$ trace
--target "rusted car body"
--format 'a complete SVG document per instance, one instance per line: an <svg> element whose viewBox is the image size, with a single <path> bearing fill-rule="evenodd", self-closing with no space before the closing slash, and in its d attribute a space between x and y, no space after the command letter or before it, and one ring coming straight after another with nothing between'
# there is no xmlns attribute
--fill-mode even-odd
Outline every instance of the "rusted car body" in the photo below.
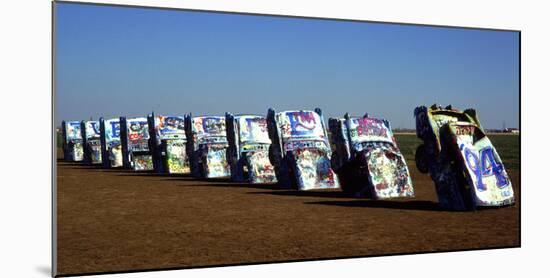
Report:
<svg viewBox="0 0 550 278"><path fill-rule="evenodd" d="M229 177L231 176L229 165L227 161L226 153L228 146L227 138L225 117L219 116L206 116L194 117L190 114L185 116L185 125L187 140L187 152L190 164L191 174L196 177L212 178Z"/></svg>
<svg viewBox="0 0 550 278"><path fill-rule="evenodd" d="M84 152L82 135L81 128L81 121L62 121L62 131L64 160L71 161L82 161Z"/></svg>
<svg viewBox="0 0 550 278"><path fill-rule="evenodd" d="M189 161L187 155L186 148L185 121L184 117L174 116L163 116L152 113L148 118L150 130L151 140L153 143L153 162L155 171L160 173L177 174L186 174L190 173Z"/></svg>
<svg viewBox="0 0 550 278"><path fill-rule="evenodd" d="M387 120L369 117L350 117L347 113L343 119L332 118L328 120L331 133L331 139L334 150L332 161L332 165L338 176L341 183L342 190L358 197L365 196L374 199L384 199L398 197L414 197L414 191L408 168L404 157L397 146L390 124Z"/></svg>
<svg viewBox="0 0 550 278"><path fill-rule="evenodd" d="M430 107L420 106L415 109L416 126L417 136L424 141L417 149L415 156L417 168L424 173L429 173L435 185L441 207L451 210L474 210L478 207L485 206L501 206L514 204L514 195L512 185L501 160L497 152L481 126L475 110L469 109L462 111L449 106L445 108L435 105Z"/></svg>
<svg viewBox="0 0 550 278"><path fill-rule="evenodd" d="M133 118L128 119L125 117L120 117L120 129L123 164L124 168L131 169L135 171L146 171L153 170L153 163L152 154L150 146L150 138L147 118L143 117Z"/></svg>
<svg viewBox="0 0 550 278"><path fill-rule="evenodd" d="M93 121L82 121L81 124L84 152L84 161L89 164L102 164L102 156L100 134L100 125L99 121Z"/></svg>
<svg viewBox="0 0 550 278"><path fill-rule="evenodd" d="M270 150L270 161L274 165L278 183L282 188L292 188L300 190L325 189L332 189L339 188L339 182L336 175L331 167L331 157L332 153L328 137L321 110L317 108L313 111L303 110L276 112L272 109L268 110L267 120L269 133L272 144Z"/></svg>
<svg viewBox="0 0 550 278"><path fill-rule="evenodd" d="M252 115L233 115L230 113L226 113L227 136L229 145L227 153L227 160L230 165L231 171L231 177L233 181L241 182L245 181L256 184L259 183L276 183L276 178L273 166L269 160L269 148L271 144L268 132L266 119L264 116Z"/></svg>

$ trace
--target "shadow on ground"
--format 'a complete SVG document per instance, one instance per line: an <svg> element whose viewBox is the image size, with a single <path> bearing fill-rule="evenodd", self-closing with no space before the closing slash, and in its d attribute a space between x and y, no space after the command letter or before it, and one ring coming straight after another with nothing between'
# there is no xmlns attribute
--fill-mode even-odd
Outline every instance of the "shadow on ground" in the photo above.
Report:
<svg viewBox="0 0 550 278"><path fill-rule="evenodd" d="M278 189L276 184L258 184L238 183L234 182L220 183L206 183L207 181L206 179L204 183L195 184L191 185L187 184L181 184L176 186L185 187L213 187L234 188L246 188L261 189L276 190L280 190L280 189L279 187ZM259 193L267 193L265 192L256 192Z"/></svg>
<svg viewBox="0 0 550 278"><path fill-rule="evenodd" d="M436 211L445 211L440 208L436 202L419 200L403 201L381 200L351 200L349 201L326 201L306 202L303 204L318 205L340 206L345 207L357 207L380 208L384 208L406 210Z"/></svg>
<svg viewBox="0 0 550 278"><path fill-rule="evenodd" d="M338 198L353 198L353 196L349 194L342 191L333 191L335 190L327 191L304 191L290 190L286 189L285 191L263 192L249 192L246 194L267 194L279 196L287 196L310 197L317 197ZM279 190L284 190L283 188Z"/></svg>
<svg viewBox="0 0 550 278"><path fill-rule="evenodd" d="M121 169L117 171L119 172L118 176L143 176L162 177L175 177L173 178L180 177L189 177L190 179L190 176L183 175L177 174L159 173L151 171L141 171L137 172L133 170Z"/></svg>

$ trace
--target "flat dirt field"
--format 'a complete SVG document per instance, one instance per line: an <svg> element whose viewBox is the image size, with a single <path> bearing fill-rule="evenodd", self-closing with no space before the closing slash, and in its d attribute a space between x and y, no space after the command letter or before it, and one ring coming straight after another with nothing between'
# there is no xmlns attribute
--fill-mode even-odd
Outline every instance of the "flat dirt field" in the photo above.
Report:
<svg viewBox="0 0 550 278"><path fill-rule="evenodd" d="M434 185L428 175L419 174L414 163L414 150L419 142L413 135L400 135L397 142L407 159L416 194L416 198L378 201L347 197L337 191L302 192L277 189L271 186L233 183L227 180L200 180L183 176L179 177L106 169L61 161L57 162L57 233L58 274L63 275L86 273L125 271L139 269L156 269L344 257L369 256L373 255L519 246L520 223L519 218L520 201L519 190L519 136L490 136L503 160L513 184L516 196L515 206L493 209L485 209L474 212L452 212L439 210Z"/></svg>

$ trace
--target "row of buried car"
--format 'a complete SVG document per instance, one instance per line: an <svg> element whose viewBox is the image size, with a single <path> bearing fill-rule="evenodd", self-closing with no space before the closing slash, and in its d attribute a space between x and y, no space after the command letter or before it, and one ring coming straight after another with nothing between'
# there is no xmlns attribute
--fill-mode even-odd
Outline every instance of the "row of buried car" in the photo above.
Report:
<svg viewBox="0 0 550 278"><path fill-rule="evenodd" d="M414 189L405 159L398 147L388 121L367 116L353 118L347 114L342 118L330 118L327 129L320 109L277 112L269 108L267 117L256 115L235 115L228 113L224 116L162 116L152 113L148 117L132 118L101 119L97 121L62 121L64 159L72 161L83 161L90 164L101 164L106 168L121 167L138 171L145 170L171 174L190 174L195 177L212 178L229 177L236 182L265 183L278 183L279 187L303 190L339 188L353 196L380 199L399 197L414 197ZM441 208L453 210L474 210L480 206L501 206L514 204L514 195L510 180L499 156L480 125L475 110L460 111L449 106L445 108L435 105L429 108L422 106L415 109L417 136L424 141L417 149L415 157L417 168L423 173L429 173L435 184Z"/></svg>

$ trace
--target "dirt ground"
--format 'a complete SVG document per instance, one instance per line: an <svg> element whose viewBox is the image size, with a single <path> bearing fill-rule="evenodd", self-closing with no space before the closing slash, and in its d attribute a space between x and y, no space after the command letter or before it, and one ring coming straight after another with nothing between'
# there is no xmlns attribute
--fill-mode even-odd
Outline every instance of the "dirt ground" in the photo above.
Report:
<svg viewBox="0 0 550 278"><path fill-rule="evenodd" d="M141 269L156 269L344 257L369 256L373 255L519 246L519 171L508 170L515 190L516 204L510 207L480 210L475 212L451 212L439 211L434 186L428 175L421 174L409 165L417 197L410 199L377 201L346 197L340 192L302 192L274 189L269 186L232 183L227 180L207 181L184 176L178 177L105 169L73 163L57 161L58 210L58 274L66 275L82 273L113 272Z"/></svg>

